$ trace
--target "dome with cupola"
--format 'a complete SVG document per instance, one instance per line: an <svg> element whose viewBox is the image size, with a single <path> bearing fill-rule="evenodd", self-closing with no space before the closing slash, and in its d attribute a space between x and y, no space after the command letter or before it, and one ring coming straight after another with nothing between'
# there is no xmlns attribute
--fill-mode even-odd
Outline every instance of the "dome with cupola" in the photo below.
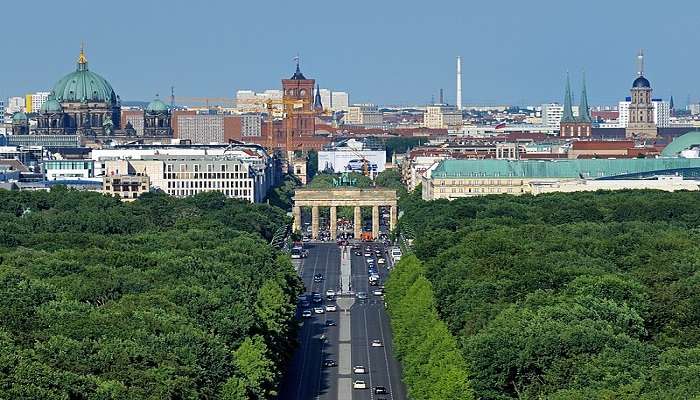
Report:
<svg viewBox="0 0 700 400"><path fill-rule="evenodd" d="M107 103L113 105L117 104L117 97L110 83L104 78L96 73L89 70L87 60L84 52L82 49L78 58L76 71L65 76L56 83L53 89L53 94L56 101L60 103L69 102L92 102Z"/></svg>
<svg viewBox="0 0 700 400"><path fill-rule="evenodd" d="M162 101L157 97L156 98L148 104L146 108L146 112L151 113L163 113L168 111L168 106Z"/></svg>

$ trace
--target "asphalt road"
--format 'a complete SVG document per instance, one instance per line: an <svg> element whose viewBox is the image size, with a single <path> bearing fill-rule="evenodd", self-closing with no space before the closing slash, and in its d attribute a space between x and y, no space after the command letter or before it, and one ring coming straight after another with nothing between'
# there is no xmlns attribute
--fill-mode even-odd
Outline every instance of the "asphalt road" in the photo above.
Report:
<svg viewBox="0 0 700 400"><path fill-rule="evenodd" d="M405 399L405 388L401 380L400 366L392 354L390 325L382 297L372 295L372 287L368 282L366 257L352 255L352 290L356 292L362 291L367 293L367 300L356 300L354 305L350 308L351 344L339 344L339 326L325 327L326 320L332 319L339 324L343 310L314 315L310 318L302 319L303 325L300 330L299 347L286 374L280 390L280 399L293 400L322 399L326 400L351 399ZM341 249L334 243L306 243L310 255L299 264L299 272L307 289L305 293L318 292L324 297L323 306L332 302L327 302L324 295L327 289L339 290L340 281L340 267ZM323 368L323 361L327 359L338 361L340 350L347 358L348 348L352 366L363 365L368 369L366 374L343 374L346 380L351 376L353 380L360 379L367 382L368 389L352 389L350 393L338 393L339 367ZM390 394L376 396L373 392L376 386L385 386ZM379 266L379 272L382 281L386 279L387 267ZM375 339L382 340L383 347L371 347L370 342ZM322 282L313 282L313 276L320 273L325 277ZM304 309L311 309L318 304L310 303L309 307L299 307L299 316ZM380 248L380 244L372 244L373 247ZM367 246L363 243L362 250ZM322 334L327 338L322 340Z"/></svg>

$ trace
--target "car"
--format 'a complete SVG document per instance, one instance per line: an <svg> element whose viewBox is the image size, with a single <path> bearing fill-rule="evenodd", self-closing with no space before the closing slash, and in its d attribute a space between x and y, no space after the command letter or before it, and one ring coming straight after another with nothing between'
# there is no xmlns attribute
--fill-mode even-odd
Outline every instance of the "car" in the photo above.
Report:
<svg viewBox="0 0 700 400"><path fill-rule="evenodd" d="M337 325L335 321L331 319L329 319L325 321L325 326L328 327L335 326Z"/></svg>
<svg viewBox="0 0 700 400"><path fill-rule="evenodd" d="M315 274L313 278L314 282L321 282L323 279L323 275L321 274Z"/></svg>
<svg viewBox="0 0 700 400"><path fill-rule="evenodd" d="M314 313L319 314L323 314L325 312L324 309L325 308L320 307L316 307L313 309Z"/></svg>
<svg viewBox="0 0 700 400"><path fill-rule="evenodd" d="M374 347L383 347L383 345L382 341L378 339L374 339L373 341L372 339L371 346Z"/></svg>
<svg viewBox="0 0 700 400"><path fill-rule="evenodd" d="M323 361L323 366L326 367L336 367L337 365L336 361L329 359L327 359ZM376 391L375 392L376 394Z"/></svg>
<svg viewBox="0 0 700 400"><path fill-rule="evenodd" d="M310 237L304 236L302 239L303 242L308 242L310 241Z"/></svg>
<svg viewBox="0 0 700 400"><path fill-rule="evenodd" d="M377 261L378 264L385 264L385 259L383 258L379 258Z"/></svg>
<svg viewBox="0 0 700 400"><path fill-rule="evenodd" d="M357 380L353 382L353 389L367 389L367 385L365 381L361 380Z"/></svg>
<svg viewBox="0 0 700 400"><path fill-rule="evenodd" d="M376 296L380 296L384 295L384 294L383 290L379 289L372 291L372 293Z"/></svg>
<svg viewBox="0 0 700 400"><path fill-rule="evenodd" d="M362 253L360 251L356 251L354 252L355 256L362 256Z"/></svg>
<svg viewBox="0 0 700 400"><path fill-rule="evenodd" d="M359 299L367 299L367 293L365 292L357 292L356 296L358 300Z"/></svg>
<svg viewBox="0 0 700 400"><path fill-rule="evenodd" d="M374 389L374 394L388 394L388 390L383 386L376 386Z"/></svg>
<svg viewBox="0 0 700 400"><path fill-rule="evenodd" d="M334 304L327 304L325 307L325 311L329 312L333 312L337 311L337 306Z"/></svg>
<svg viewBox="0 0 700 400"><path fill-rule="evenodd" d="M380 256L381 255L381 251L379 250L375 250L375 254L376 256Z"/></svg>
<svg viewBox="0 0 700 400"><path fill-rule="evenodd" d="M321 303L322 301L322 296L320 294L316 293L312 296L312 301L315 303Z"/></svg>
<svg viewBox="0 0 700 400"><path fill-rule="evenodd" d="M371 257L371 253L369 251L365 251L363 255L365 256L363 257Z"/></svg>
<svg viewBox="0 0 700 400"><path fill-rule="evenodd" d="M330 302L335 301L335 296L326 296L326 301Z"/></svg>
<svg viewBox="0 0 700 400"><path fill-rule="evenodd" d="M305 318L309 318L313 315L312 314L311 310L304 310L302 313L302 317Z"/></svg>
<svg viewBox="0 0 700 400"><path fill-rule="evenodd" d="M353 367L353 373L358 374L364 374L367 372L365 367L361 365L359 365Z"/></svg>
<svg viewBox="0 0 700 400"><path fill-rule="evenodd" d="M333 289L330 289L326 290L326 296L335 296L335 291Z"/></svg>
<svg viewBox="0 0 700 400"><path fill-rule="evenodd" d="M309 307L310 304L308 300L302 300L301 302L301 306L305 308L308 307Z"/></svg>

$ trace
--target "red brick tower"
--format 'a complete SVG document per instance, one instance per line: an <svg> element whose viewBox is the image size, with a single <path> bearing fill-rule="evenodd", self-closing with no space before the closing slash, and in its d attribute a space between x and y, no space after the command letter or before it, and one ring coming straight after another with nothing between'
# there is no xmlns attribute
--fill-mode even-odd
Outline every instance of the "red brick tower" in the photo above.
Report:
<svg viewBox="0 0 700 400"><path fill-rule="evenodd" d="M296 150L296 144L300 142L298 138L306 136L307 137L313 136L315 131L315 115L313 107L314 96L314 88L315 80L311 79L306 79L300 70L298 58L297 59L296 70L291 78L282 80L284 110L287 133L286 150L291 151Z"/></svg>

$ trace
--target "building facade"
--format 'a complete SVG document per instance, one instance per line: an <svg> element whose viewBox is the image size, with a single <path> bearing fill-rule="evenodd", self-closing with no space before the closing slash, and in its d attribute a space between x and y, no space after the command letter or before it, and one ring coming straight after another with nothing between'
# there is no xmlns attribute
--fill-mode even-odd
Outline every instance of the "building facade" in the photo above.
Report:
<svg viewBox="0 0 700 400"><path fill-rule="evenodd" d="M520 194L562 191L637 189L680 190L700 190L700 159L670 158L633 158L631 159L568 159L551 161L535 160L444 160L434 165L422 179L423 200L450 199L496 194Z"/></svg>
<svg viewBox="0 0 700 400"><path fill-rule="evenodd" d="M122 199L122 201L131 201L135 200L143 194L150 191L150 180L148 176L144 175L109 175L103 177L102 193L111 196L116 196Z"/></svg>
<svg viewBox="0 0 700 400"><path fill-rule="evenodd" d="M331 94L331 100L330 107L333 112L347 111L349 104L349 96L347 92L339 92L333 91Z"/></svg>
<svg viewBox="0 0 700 400"><path fill-rule="evenodd" d="M177 121L178 139L187 140L194 144L224 143L224 115L220 114L197 114L195 115L182 115L178 117Z"/></svg>
<svg viewBox="0 0 700 400"><path fill-rule="evenodd" d="M435 105L427 106L423 119L423 126L430 129L459 129L462 125L462 114L460 110L458 110L456 106L452 106L440 104L441 105Z"/></svg>
<svg viewBox="0 0 700 400"><path fill-rule="evenodd" d="M288 79L282 79L282 87L284 107L289 133L291 139L303 136L313 136L315 132L315 117L316 113L313 107L314 103L314 92L315 80L306 78L300 71L299 63L297 61L295 73ZM288 152L294 149L286 148Z"/></svg>

